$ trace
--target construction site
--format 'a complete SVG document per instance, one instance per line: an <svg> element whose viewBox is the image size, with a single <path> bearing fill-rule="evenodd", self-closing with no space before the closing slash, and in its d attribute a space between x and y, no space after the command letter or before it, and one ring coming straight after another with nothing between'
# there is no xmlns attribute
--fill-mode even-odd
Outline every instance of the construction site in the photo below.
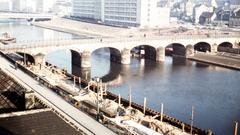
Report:
<svg viewBox="0 0 240 135"><path fill-rule="evenodd" d="M15 70L22 70L43 85L48 87L60 96L66 101L87 114L118 134L136 134L143 135L147 134L180 135L194 134L205 135L213 135L212 131L205 131L194 126L180 121L165 114L163 110L163 103L161 106L161 113L147 107L147 98L144 99L144 105L140 105L132 102L131 89L129 91L129 99L122 98L121 95L116 95L108 90L107 84L103 83L99 77L94 80L88 81L84 79L67 73L66 71L48 63L44 66L35 65L31 63L22 61L20 60L16 61L9 57L10 55L1 54L8 60L13 63ZM2 87L1 97L2 99L1 103L5 104L5 108L4 112L8 112L5 110L18 111L23 111L22 116L23 117L27 115L32 115L41 117L44 114L53 115L55 119L50 121L55 123L57 120L63 122L57 122L62 126L53 126L56 128L64 127L69 130L62 128L60 130L48 127L47 129L54 130L55 134L66 134L77 132L82 135L81 131L74 129L74 125L71 126L71 122L64 124L65 119L58 116L46 104L34 96L34 92L27 92L20 86L10 78L6 76L6 74L2 73L2 82L6 82ZM4 97L4 91L10 91L13 89L20 89L23 91L16 90L20 94L15 93L14 95L21 98L13 98L22 101L22 104L18 107L14 106L11 102ZM7 117L0 116L3 122L4 123L9 121L8 117L16 117L16 114L11 115L5 114L3 115ZM8 131L18 133L23 131L17 131L13 130L14 126L5 127ZM39 127L37 127L31 126L34 128L30 131L34 132L42 129L34 129ZM44 123L51 124L47 120L42 122ZM42 120L41 118L37 118L35 119ZM10 82L11 87L8 87ZM42 125L41 128L45 128ZM6 126L7 124L2 124Z"/></svg>

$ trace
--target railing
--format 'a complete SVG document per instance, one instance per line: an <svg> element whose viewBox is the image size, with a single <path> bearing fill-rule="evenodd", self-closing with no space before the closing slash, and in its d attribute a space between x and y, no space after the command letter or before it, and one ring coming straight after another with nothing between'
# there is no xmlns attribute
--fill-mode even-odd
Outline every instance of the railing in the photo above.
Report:
<svg viewBox="0 0 240 135"><path fill-rule="evenodd" d="M39 41L24 41L7 45L3 46L0 47L1 50L23 49L28 49L40 47L42 48L54 46L56 47L61 46L65 46L77 44L85 44L104 43L108 44L113 43L118 43L137 42L148 42L159 40L169 40L175 42L173 41L180 40L194 40L199 39L197 40L212 39L231 38L239 38L239 42L240 40L240 36L237 34L229 34L225 35L171 35L173 36L165 35L161 36L145 37L137 37L117 38L104 38L84 39L77 38L73 39L58 39Z"/></svg>

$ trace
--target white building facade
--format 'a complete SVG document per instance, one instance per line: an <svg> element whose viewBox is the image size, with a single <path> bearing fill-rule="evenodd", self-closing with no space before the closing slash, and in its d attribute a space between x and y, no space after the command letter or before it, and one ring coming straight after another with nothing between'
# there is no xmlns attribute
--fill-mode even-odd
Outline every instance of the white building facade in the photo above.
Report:
<svg viewBox="0 0 240 135"><path fill-rule="evenodd" d="M104 23L110 25L118 26L133 27L157 27L162 25L162 21L166 19L160 17L164 17L170 13L170 9L169 11L165 9L158 7L158 1L160 0L73 0L73 16L77 16L77 17L93 19L102 21ZM164 16L161 16L164 14L161 12L165 12ZM164 25L166 24L165 22Z"/></svg>
<svg viewBox="0 0 240 135"><path fill-rule="evenodd" d="M57 0L36 0L37 12L44 12L42 13L52 12L53 7Z"/></svg>
<svg viewBox="0 0 240 135"><path fill-rule="evenodd" d="M0 0L0 10L3 11L12 11L12 5L13 5L11 0Z"/></svg>
<svg viewBox="0 0 240 135"><path fill-rule="evenodd" d="M73 12L73 16L81 17L82 18L98 20L102 20L102 11L103 13L102 8L103 8L102 4L103 0L73 0L73 10L72 8Z"/></svg>

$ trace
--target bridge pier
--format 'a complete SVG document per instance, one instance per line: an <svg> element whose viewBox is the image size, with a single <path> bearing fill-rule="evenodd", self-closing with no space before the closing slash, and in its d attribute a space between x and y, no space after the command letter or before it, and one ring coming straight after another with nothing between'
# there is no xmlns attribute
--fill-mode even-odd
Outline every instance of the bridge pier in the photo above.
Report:
<svg viewBox="0 0 240 135"><path fill-rule="evenodd" d="M72 65L83 68L91 68L91 53L89 51L85 51L81 53L75 51L71 51L72 59Z"/></svg>
<svg viewBox="0 0 240 135"><path fill-rule="evenodd" d="M86 51L85 51L81 53L75 51L71 51L72 59L72 74L83 78L83 79L90 80L91 78L91 56L90 52Z"/></svg>
<svg viewBox="0 0 240 135"><path fill-rule="evenodd" d="M35 62L35 66L36 65L44 66L46 62L45 59L45 55L41 53L36 54L38 55L33 56Z"/></svg>
<svg viewBox="0 0 240 135"><path fill-rule="evenodd" d="M157 62L161 62L165 61L165 47L159 47L158 49L157 47L156 54L156 60Z"/></svg>
<svg viewBox="0 0 240 135"><path fill-rule="evenodd" d="M121 64L126 65L130 64L131 62L131 54L129 49L124 48L121 52Z"/></svg>
<svg viewBox="0 0 240 135"><path fill-rule="evenodd" d="M233 44L233 48L240 48L240 41L235 41Z"/></svg>
<svg viewBox="0 0 240 135"><path fill-rule="evenodd" d="M83 51L81 54L81 68L91 68L91 53L88 51Z"/></svg>
<svg viewBox="0 0 240 135"><path fill-rule="evenodd" d="M186 56L185 54L186 58L188 58L192 56L194 56L194 47L191 45L187 45L186 48Z"/></svg>
<svg viewBox="0 0 240 135"><path fill-rule="evenodd" d="M218 46L215 42L211 47L211 53L216 53L217 51Z"/></svg>

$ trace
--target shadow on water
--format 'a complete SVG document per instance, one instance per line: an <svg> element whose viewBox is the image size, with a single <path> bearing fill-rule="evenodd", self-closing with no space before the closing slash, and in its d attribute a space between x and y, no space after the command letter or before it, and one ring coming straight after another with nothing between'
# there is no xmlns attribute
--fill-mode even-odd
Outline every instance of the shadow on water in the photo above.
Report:
<svg viewBox="0 0 240 135"><path fill-rule="evenodd" d="M172 57L172 67L184 67L188 64L186 59L181 57Z"/></svg>
<svg viewBox="0 0 240 135"><path fill-rule="evenodd" d="M202 63L198 63L198 62L194 65L198 68L208 68L210 65Z"/></svg>
<svg viewBox="0 0 240 135"><path fill-rule="evenodd" d="M117 79L121 72L122 68L121 64L113 62L110 62L110 68L108 74L105 75L101 77L102 81L105 82L113 81L113 80Z"/></svg>

